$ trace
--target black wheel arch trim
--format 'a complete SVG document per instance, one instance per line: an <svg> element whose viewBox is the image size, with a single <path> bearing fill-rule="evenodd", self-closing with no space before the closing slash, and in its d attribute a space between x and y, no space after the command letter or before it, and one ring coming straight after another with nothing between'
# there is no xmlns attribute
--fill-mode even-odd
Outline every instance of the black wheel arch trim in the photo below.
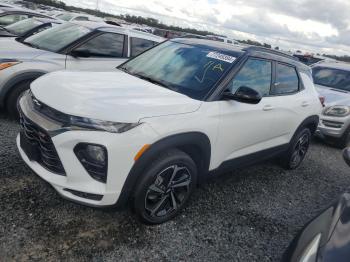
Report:
<svg viewBox="0 0 350 262"><path fill-rule="evenodd" d="M11 92L12 88L18 84L24 81L31 80L35 81L34 80L46 74L48 72L40 71L37 71L33 72L28 72L22 73L14 77L7 81L3 87L3 88L0 89L0 104L1 106L5 105L7 95Z"/></svg>
<svg viewBox="0 0 350 262"><path fill-rule="evenodd" d="M204 177L208 173L209 169L211 154L211 144L208 136L200 132L189 132L180 134L172 135L162 139L152 144L134 164L126 179L119 197L113 208L122 209L126 207L129 200L132 196L133 190L136 185L140 175L155 158L167 149L176 148L183 151L192 157L198 168L198 174L201 175L197 178Z"/></svg>
<svg viewBox="0 0 350 262"><path fill-rule="evenodd" d="M319 120L319 116L317 115L313 115L308 117L298 126L298 127L295 132L293 136L294 139L294 137L301 129L306 127L309 128L312 135L316 132L318 126Z"/></svg>

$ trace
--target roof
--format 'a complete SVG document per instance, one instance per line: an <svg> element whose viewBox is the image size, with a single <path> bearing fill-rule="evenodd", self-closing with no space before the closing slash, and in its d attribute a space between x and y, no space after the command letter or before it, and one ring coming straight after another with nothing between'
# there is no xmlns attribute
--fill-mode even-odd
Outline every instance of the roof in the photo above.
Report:
<svg viewBox="0 0 350 262"><path fill-rule="evenodd" d="M136 37L138 36L147 39L154 41L159 42L165 41L166 39L149 33L143 32L128 28L112 25L105 23L101 22L83 21L75 21L73 22L69 22L72 23L77 24L88 28L92 30L97 30L105 32L110 32L115 33L126 34L130 35L131 34Z"/></svg>
<svg viewBox="0 0 350 262"><path fill-rule="evenodd" d="M313 67L327 67L327 68L343 70L350 71L350 63L343 62L327 61L322 61L324 62L320 62L314 65Z"/></svg>
<svg viewBox="0 0 350 262"><path fill-rule="evenodd" d="M58 24L64 23L60 20L54 19L54 18L38 17L36 17L32 18L43 23L60 23ZM30 17L29 19L31 19Z"/></svg>
<svg viewBox="0 0 350 262"><path fill-rule="evenodd" d="M45 16L48 17L47 15L39 13L29 9L18 7L19 8L0 7L0 15L15 13L27 13L34 14L45 17Z"/></svg>
<svg viewBox="0 0 350 262"><path fill-rule="evenodd" d="M242 55L244 52L243 47L237 46L236 46L222 42L215 41L211 40L194 38L176 38L169 40L171 41L185 44L198 46L204 48L211 49L224 52L228 54L231 54L236 56L238 55Z"/></svg>
<svg viewBox="0 0 350 262"><path fill-rule="evenodd" d="M67 12L62 12L59 14L56 15L58 16L65 15L67 14L72 16L71 20L72 19L73 19L77 17L86 17L92 20L89 21L99 22L103 22L103 19L99 17L84 13Z"/></svg>
<svg viewBox="0 0 350 262"><path fill-rule="evenodd" d="M239 56L245 54L243 53L247 53L253 56L274 60L287 63L295 66L302 71L307 71L311 69L302 63L298 61L298 59L286 53L262 47L252 46L246 46L234 45L222 42L215 41L211 40L190 38L178 38L170 40L170 41L197 46L218 51L235 56Z"/></svg>

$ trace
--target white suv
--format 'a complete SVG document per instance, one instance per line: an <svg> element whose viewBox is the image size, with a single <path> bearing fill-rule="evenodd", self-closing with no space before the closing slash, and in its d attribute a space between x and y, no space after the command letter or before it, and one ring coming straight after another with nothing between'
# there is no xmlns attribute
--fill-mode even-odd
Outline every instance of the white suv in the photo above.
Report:
<svg viewBox="0 0 350 262"><path fill-rule="evenodd" d="M310 137L317 127L321 105L312 82L310 69L286 54L255 47L242 49L214 41L195 39L175 39L159 45L121 65L117 72L88 73L84 72L57 72L46 75L35 81L28 92L19 100L22 128L17 140L18 148L23 159L38 175L48 182L65 198L88 205L101 207L114 205L120 207L130 203L139 217L146 223L161 223L175 216L185 204L199 181L210 175L229 167L237 167L279 155L285 168L294 169L300 165L308 149Z"/></svg>
<svg viewBox="0 0 350 262"><path fill-rule="evenodd" d="M165 40L165 39L154 35L129 29L119 27L103 23L85 22L78 22L74 23L65 23L32 36L24 39L20 38L14 39L0 39L0 107L5 107L10 115L17 116L16 102L20 94L29 88L31 82L37 78L47 73L59 70L108 71L115 71L117 66L126 61L129 57L133 57L144 51Z"/></svg>

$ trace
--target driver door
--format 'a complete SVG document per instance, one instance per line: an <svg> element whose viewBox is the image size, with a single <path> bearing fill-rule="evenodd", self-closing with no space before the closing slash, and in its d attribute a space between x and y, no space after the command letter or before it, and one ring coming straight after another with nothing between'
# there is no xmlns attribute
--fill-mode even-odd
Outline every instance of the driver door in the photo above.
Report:
<svg viewBox="0 0 350 262"><path fill-rule="evenodd" d="M253 89L260 93L262 97L261 101L257 104L250 104L232 100L226 101L220 101L221 113L221 119L217 147L218 157L219 162L222 162L261 151L266 149L271 148L284 144L287 140L284 136L286 132L286 128L283 124L289 119L283 119L287 116L282 112L274 110L276 104L280 98L269 95L273 81L273 61L257 58L248 58L248 59L237 74L230 82L227 89L234 94L238 88L245 86Z"/></svg>
<svg viewBox="0 0 350 262"><path fill-rule="evenodd" d="M114 71L116 67L127 60L127 52L126 50L127 46L126 42L128 37L125 35L113 33L104 33L98 35L93 38L88 40L72 50L70 54L67 55L66 60L66 69L69 70L97 71Z"/></svg>

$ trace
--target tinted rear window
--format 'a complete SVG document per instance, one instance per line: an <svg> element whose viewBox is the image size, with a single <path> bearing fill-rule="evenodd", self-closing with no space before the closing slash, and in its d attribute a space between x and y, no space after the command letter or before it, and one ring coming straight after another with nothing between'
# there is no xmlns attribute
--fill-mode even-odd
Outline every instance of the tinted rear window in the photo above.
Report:
<svg viewBox="0 0 350 262"><path fill-rule="evenodd" d="M313 76L314 82L315 84L329 87L343 90L350 91L350 72L345 70L336 69L323 67L317 67L313 68Z"/></svg>

